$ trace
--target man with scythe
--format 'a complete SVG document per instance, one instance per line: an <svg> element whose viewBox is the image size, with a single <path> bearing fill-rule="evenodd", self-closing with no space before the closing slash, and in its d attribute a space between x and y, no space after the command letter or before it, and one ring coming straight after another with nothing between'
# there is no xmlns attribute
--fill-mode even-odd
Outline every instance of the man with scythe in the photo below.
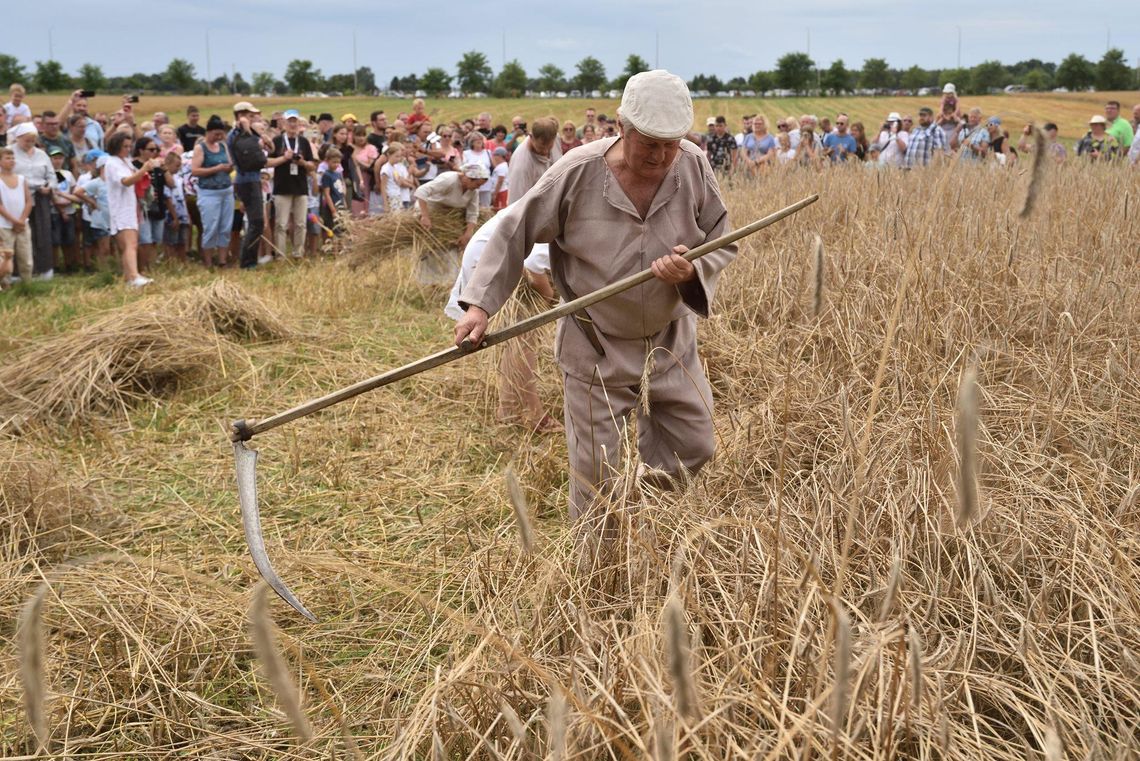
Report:
<svg viewBox="0 0 1140 761"><path fill-rule="evenodd" d="M712 394L696 351L696 316L708 316L720 271L737 255L734 243L690 263L681 254L728 231L727 213L716 179L702 149L683 139L693 127L692 101L684 80L661 69L631 76L623 94L619 116L620 134L577 149L555 164L522 199L508 207L459 301L465 313L455 327L456 344L482 342L490 316L502 307L518 283L525 258L535 243L550 243L551 270L560 295L567 301L650 267L655 278L559 321L554 352L563 374L565 397L564 416L570 464L570 515L573 520L589 512L596 495L603 494L618 462L625 421L632 410L638 410L638 449L644 465L673 477L695 472L713 455ZM642 393L648 398L648 415L638 404Z"/></svg>

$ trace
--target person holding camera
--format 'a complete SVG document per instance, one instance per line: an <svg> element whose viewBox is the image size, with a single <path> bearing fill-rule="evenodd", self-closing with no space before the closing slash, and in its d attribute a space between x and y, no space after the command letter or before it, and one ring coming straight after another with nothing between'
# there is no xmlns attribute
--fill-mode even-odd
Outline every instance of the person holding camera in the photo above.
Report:
<svg viewBox="0 0 1140 761"><path fill-rule="evenodd" d="M910 136L905 127L903 118L896 112L891 112L882 126L876 143L880 146L881 151L879 162L884 165L903 168Z"/></svg>
<svg viewBox="0 0 1140 761"><path fill-rule="evenodd" d="M301 134L301 119L298 110L291 109L284 112L284 132L275 138L267 166L273 170L273 202L275 215L274 240L278 255L285 256L287 235L291 232L293 258L303 258L306 230L309 177L316 167L310 142Z"/></svg>

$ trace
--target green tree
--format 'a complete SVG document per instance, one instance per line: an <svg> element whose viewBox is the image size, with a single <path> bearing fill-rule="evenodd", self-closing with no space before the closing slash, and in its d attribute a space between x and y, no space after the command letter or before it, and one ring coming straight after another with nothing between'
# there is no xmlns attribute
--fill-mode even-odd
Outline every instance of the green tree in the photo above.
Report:
<svg viewBox="0 0 1140 761"><path fill-rule="evenodd" d="M792 52L784 55L778 59L775 75L778 87L801 93L810 87L815 77L814 67L815 63L806 53L798 52Z"/></svg>
<svg viewBox="0 0 1140 761"><path fill-rule="evenodd" d="M323 79L320 71L314 68L313 64L310 60L294 59L289 62L284 74L284 79L292 93L298 94L317 90L321 85Z"/></svg>
<svg viewBox="0 0 1140 761"><path fill-rule="evenodd" d="M548 63L539 68L538 85L539 89L547 91L561 91L567 89L567 83L565 73L562 69L552 63Z"/></svg>
<svg viewBox="0 0 1140 761"><path fill-rule="evenodd" d="M619 90L623 90L628 79L636 74L651 70L647 61L637 54L630 54L627 58L625 67L621 73L611 83L611 89Z"/></svg>
<svg viewBox="0 0 1140 761"><path fill-rule="evenodd" d="M577 73L573 81L576 88L581 90L585 93L600 89L606 81L606 72L602 63L597 59L588 55L576 64Z"/></svg>
<svg viewBox="0 0 1140 761"><path fill-rule="evenodd" d="M456 80L459 87L464 93L485 92L491 89L493 73L485 54L474 50L464 53L457 65L457 71Z"/></svg>
<svg viewBox="0 0 1140 761"><path fill-rule="evenodd" d="M450 90L451 84L453 78L444 69L437 67L432 67L427 70L419 82L419 87L432 96L438 96L446 93Z"/></svg>
<svg viewBox="0 0 1140 761"><path fill-rule="evenodd" d="M72 83L71 77L66 74L58 61L49 60L47 61L36 61L34 79L34 88L41 91L70 90Z"/></svg>
<svg viewBox="0 0 1140 761"><path fill-rule="evenodd" d="M775 88L775 78L774 73L760 70L751 75L748 80L750 87L761 94Z"/></svg>
<svg viewBox="0 0 1140 761"><path fill-rule="evenodd" d="M243 78L240 72L236 72L233 78L232 86L234 93L247 94L247 95L252 93L251 85Z"/></svg>
<svg viewBox="0 0 1140 761"><path fill-rule="evenodd" d="M366 66L357 67L355 74L356 84L354 89L359 93L366 94L370 94L377 90L376 85L375 75L371 68Z"/></svg>
<svg viewBox="0 0 1140 761"><path fill-rule="evenodd" d="M102 69L97 65L89 63L85 63L80 67L78 75L78 82L81 89L97 91L102 90L106 87L107 81Z"/></svg>
<svg viewBox="0 0 1140 761"><path fill-rule="evenodd" d="M900 82L904 89L915 91L928 85L932 79L931 73L916 65L903 72Z"/></svg>
<svg viewBox="0 0 1140 761"><path fill-rule="evenodd" d="M526 92L527 78L526 71L517 59L513 59L505 64L494 82L493 93L496 97L520 97Z"/></svg>
<svg viewBox="0 0 1140 761"><path fill-rule="evenodd" d="M941 88L948 84L954 84L958 93L963 94L969 93L973 91L973 86L969 69L945 69L940 72L938 83Z"/></svg>
<svg viewBox="0 0 1140 761"><path fill-rule="evenodd" d="M1048 72L1041 68L1036 68L1027 72L1022 79L1022 83L1028 90L1036 92L1046 91L1051 89L1052 79Z"/></svg>
<svg viewBox="0 0 1140 761"><path fill-rule="evenodd" d="M253 73L252 86L252 92L261 95L267 95L274 94L275 90L275 76L270 72L262 71Z"/></svg>
<svg viewBox="0 0 1140 761"><path fill-rule="evenodd" d="M6 54L0 54L0 87L6 87L11 84L16 83L24 83L29 81L27 73L16 57Z"/></svg>
<svg viewBox="0 0 1140 761"><path fill-rule="evenodd" d="M163 80L170 89L179 92L189 92L197 86L197 80L194 65L185 59L175 58L168 65L163 75Z"/></svg>
<svg viewBox="0 0 1140 761"><path fill-rule="evenodd" d="M870 58L865 60L860 76L860 83L863 88L875 90L880 90L889 88L891 81L889 65L884 58Z"/></svg>
<svg viewBox="0 0 1140 761"><path fill-rule="evenodd" d="M712 93L726 89L725 84L715 75L707 75L700 73L687 83L691 91L699 91L703 90Z"/></svg>
<svg viewBox="0 0 1140 761"><path fill-rule="evenodd" d="M821 88L833 95L838 95L851 91L854 75L846 68L843 59L837 59L821 75L820 84Z"/></svg>
<svg viewBox="0 0 1140 761"><path fill-rule="evenodd" d="M973 89L983 93L995 89L999 89L1008 83L1008 75L1004 66L997 60L986 60L974 67L971 72L971 80Z"/></svg>
<svg viewBox="0 0 1140 761"><path fill-rule="evenodd" d="M1131 89L1133 74L1125 59L1123 50L1116 48L1108 49L1097 65L1095 80L1096 88L1103 91Z"/></svg>
<svg viewBox="0 0 1140 761"><path fill-rule="evenodd" d="M1096 67L1082 55L1074 53L1067 56L1058 67L1055 77L1055 81L1058 86L1064 87L1072 91L1086 90L1094 84L1096 76Z"/></svg>

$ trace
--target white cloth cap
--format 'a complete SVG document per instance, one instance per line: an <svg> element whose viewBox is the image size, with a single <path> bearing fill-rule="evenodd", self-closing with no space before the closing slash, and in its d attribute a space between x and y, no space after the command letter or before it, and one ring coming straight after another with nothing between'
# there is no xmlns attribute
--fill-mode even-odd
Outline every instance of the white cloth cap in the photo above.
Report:
<svg viewBox="0 0 1140 761"><path fill-rule="evenodd" d="M956 94L956 86L952 83L947 83L943 88L943 94Z"/></svg>
<svg viewBox="0 0 1140 761"><path fill-rule="evenodd" d="M618 114L625 119L640 133L650 138L666 140L677 140L686 136L693 127L693 109L691 97L686 83L679 77L664 70L654 70L634 75L627 80Z"/></svg>
<svg viewBox="0 0 1140 761"><path fill-rule="evenodd" d="M23 122L12 127L8 131L8 137L13 140L27 134L38 134L38 131L33 122Z"/></svg>
<svg viewBox="0 0 1140 761"><path fill-rule="evenodd" d="M461 171L467 178L485 180L489 178L490 174L486 166L480 163L469 163L461 166Z"/></svg>
<svg viewBox="0 0 1140 761"><path fill-rule="evenodd" d="M892 112L888 115L887 120L888 122L893 121L902 121L900 116L898 112Z"/></svg>

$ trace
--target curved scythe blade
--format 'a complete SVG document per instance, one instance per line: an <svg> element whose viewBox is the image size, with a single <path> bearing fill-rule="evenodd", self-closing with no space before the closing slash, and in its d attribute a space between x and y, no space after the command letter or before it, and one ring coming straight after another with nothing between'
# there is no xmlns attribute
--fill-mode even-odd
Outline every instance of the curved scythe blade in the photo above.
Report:
<svg viewBox="0 0 1140 761"><path fill-rule="evenodd" d="M261 528L259 510L257 501L256 472L257 451L248 449L241 440L233 443L234 449L241 513L245 536L250 553L260 574L273 590L285 601L303 615L311 620L316 621L316 617L306 608L273 569L267 554Z"/></svg>

